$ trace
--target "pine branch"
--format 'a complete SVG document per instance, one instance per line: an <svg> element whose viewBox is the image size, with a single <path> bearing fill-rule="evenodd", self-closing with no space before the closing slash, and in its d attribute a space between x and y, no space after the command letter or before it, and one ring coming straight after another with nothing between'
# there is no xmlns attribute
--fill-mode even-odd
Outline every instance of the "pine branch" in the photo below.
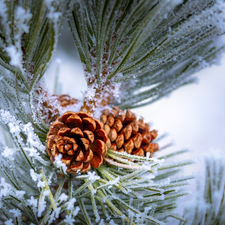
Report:
<svg viewBox="0 0 225 225"><path fill-rule="evenodd" d="M225 157L223 152L215 152L214 150L213 154L210 154L205 157L205 181L203 185L199 182L197 184L197 189L191 201L187 205L185 212L186 223L180 223L183 224L199 224L203 223L207 225L212 224L224 224L225 222L224 212L225 208L225 204L224 200L225 194L225 178L224 167Z"/></svg>
<svg viewBox="0 0 225 225"><path fill-rule="evenodd" d="M183 85L193 82L192 74L207 66L215 63L215 59L223 50L224 43L218 45L218 36L223 35L225 30L222 24L224 20L224 3L215 1L201 1L197 4L192 0L182 2L176 1L133 1L122 1L118 0L110 1L105 0L100 3L93 1L75 1L74 7L72 12L68 19L70 29L83 65L88 86L88 90L85 99L83 110L91 111L91 108L107 103L116 104L122 108L132 108L149 104L170 93L177 88ZM118 88L123 91L120 92L121 99L111 97L117 94ZM143 87L148 87L147 91L142 90ZM95 97L90 98L90 93Z"/></svg>

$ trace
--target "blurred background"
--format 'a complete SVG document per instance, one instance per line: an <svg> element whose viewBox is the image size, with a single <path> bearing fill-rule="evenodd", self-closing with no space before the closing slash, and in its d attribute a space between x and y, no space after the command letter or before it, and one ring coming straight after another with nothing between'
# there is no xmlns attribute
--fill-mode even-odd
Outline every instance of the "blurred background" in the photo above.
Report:
<svg viewBox="0 0 225 225"><path fill-rule="evenodd" d="M174 142L172 149L177 150L184 149L188 149L192 151L187 157L200 157L202 153L209 152L212 148L215 155L215 150L219 149L225 151L225 67L225 55L223 55L220 65L209 67L193 75L198 78L198 83L182 87L166 97L148 106L135 109L136 114L143 116L146 122L150 122L153 129L157 129L160 134L169 133L168 137L163 141L166 143ZM65 26L62 32L56 52L45 78L49 90L53 91L55 75L58 69L60 85L61 83L62 93L70 95L81 100L82 98L82 93L86 88L86 83L84 79L82 68L76 49L67 27ZM201 172L201 164L196 168L191 167L194 173Z"/></svg>

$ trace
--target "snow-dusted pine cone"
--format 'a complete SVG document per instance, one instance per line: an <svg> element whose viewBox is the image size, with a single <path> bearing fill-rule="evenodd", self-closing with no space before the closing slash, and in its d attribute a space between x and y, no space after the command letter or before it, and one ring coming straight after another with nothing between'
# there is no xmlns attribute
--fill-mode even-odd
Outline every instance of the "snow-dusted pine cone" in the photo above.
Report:
<svg viewBox="0 0 225 225"><path fill-rule="evenodd" d="M126 151L128 154L132 154L140 156L146 156L147 152L150 152L150 157L152 157L153 153L159 149L158 144L152 142L157 136L157 131L155 130L150 131L150 125L146 123L141 119L137 120L136 116L128 108L126 112L118 109L118 107L114 107L111 111L107 109L103 111L100 120L104 125L104 129L108 137L106 144L108 149L116 151L122 152Z"/></svg>
<svg viewBox="0 0 225 225"><path fill-rule="evenodd" d="M85 172L89 171L91 167L97 168L103 163L103 159L107 152L106 142L107 140L107 136L106 132L102 128L102 124L97 120L92 118L91 116L84 112L74 112L68 111L56 120L50 127L49 131L47 135L47 151L50 158L53 163L55 157L59 154L63 154L62 160L67 166L67 172L72 174L78 171Z"/></svg>

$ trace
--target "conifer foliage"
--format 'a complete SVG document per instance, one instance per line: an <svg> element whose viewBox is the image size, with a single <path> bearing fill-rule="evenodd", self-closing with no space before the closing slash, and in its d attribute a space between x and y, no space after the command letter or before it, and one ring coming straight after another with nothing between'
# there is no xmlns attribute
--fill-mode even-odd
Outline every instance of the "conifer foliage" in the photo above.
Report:
<svg viewBox="0 0 225 225"><path fill-rule="evenodd" d="M208 225L214 222L225 223L223 214L224 204L224 181L214 177L224 176L222 159L216 159L214 163L207 161L207 174L204 204L210 204L216 209L202 208L196 204L196 209L202 209L200 217L187 206L185 217L178 215L176 211L177 201L180 197L189 194L188 185L193 176L178 177L177 174L183 166L193 164L194 160L177 161L174 157L187 151L182 150L156 158L145 149L145 154L130 154L126 151L117 151L104 147L104 155L101 151L101 163L86 170L78 169L70 174L62 154L58 153L51 158L51 145L46 146L46 139L51 124L66 114L75 115L64 119L64 131L57 128L57 142L52 135L52 143L59 143L63 131L65 136L80 135L73 144L73 150L65 137L63 144L74 153L82 145L82 154L85 155L93 136L100 143L108 139L104 124L99 121L104 107L109 108L107 116L114 112L111 107L127 110L148 104L166 95L178 87L194 82L192 74L199 70L216 62L225 45L219 38L225 31L225 2L221 0L60 0L0 0L0 121L2 129L0 148L0 224L10 225L15 224L102 224L165 224L172 218L184 223L191 221L196 224L206 221ZM65 23L68 23L78 53L82 64L88 88L82 101L68 97L65 104L65 95L57 96L48 92L42 80L56 50L59 36ZM154 143L147 143L158 147L163 136L154 137ZM100 151L97 145L92 148L94 154ZM83 121L88 121L88 129L84 129ZM134 138L131 133L127 139L131 143ZM135 147L146 147L144 141ZM144 133L151 129L146 123ZM118 136L125 137L126 134L118 133ZM59 144L58 149L65 150ZM75 133L82 129L82 134ZM222 204L215 204L216 199ZM119 113L115 118L121 118ZM91 164L96 165L93 159ZM122 127L128 127L126 123ZM72 125L75 129L72 133ZM216 165L217 160L221 163Z"/></svg>

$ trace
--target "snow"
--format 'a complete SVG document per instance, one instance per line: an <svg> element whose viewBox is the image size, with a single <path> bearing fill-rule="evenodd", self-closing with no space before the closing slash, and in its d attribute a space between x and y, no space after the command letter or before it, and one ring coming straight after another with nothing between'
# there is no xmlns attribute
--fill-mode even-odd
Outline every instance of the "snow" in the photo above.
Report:
<svg viewBox="0 0 225 225"><path fill-rule="evenodd" d="M23 7L19 6L18 6L15 11L16 27L19 31L18 34L19 32L19 37L21 36L23 32L28 33L29 29L28 23L32 17L32 14L31 14L29 9L25 10Z"/></svg>
<svg viewBox="0 0 225 225"><path fill-rule="evenodd" d="M31 196L31 198L27 200L28 204L31 206L33 207L31 208L37 208L37 204L38 202L36 198L35 200L33 196Z"/></svg>
<svg viewBox="0 0 225 225"><path fill-rule="evenodd" d="M119 225L117 224L112 220L112 219L109 221L109 225Z"/></svg>
<svg viewBox="0 0 225 225"><path fill-rule="evenodd" d="M63 172L66 173L67 168L66 164L63 163L61 159L62 159L62 154L59 154L59 155L55 157L55 159L54 163L57 168L62 168Z"/></svg>
<svg viewBox="0 0 225 225"><path fill-rule="evenodd" d="M67 208L67 210L73 210L74 208L74 204L76 201L76 199L75 198L71 198L68 203Z"/></svg>
<svg viewBox="0 0 225 225"><path fill-rule="evenodd" d="M18 199L22 200L23 199L26 192L22 190L17 190L15 191L15 195Z"/></svg>
<svg viewBox="0 0 225 225"><path fill-rule="evenodd" d="M58 201L59 199L60 203L64 201L67 201L68 197L65 193L63 193L59 196Z"/></svg>
<svg viewBox="0 0 225 225"><path fill-rule="evenodd" d="M11 193L12 187L12 186L5 181L5 178L1 177L1 181L0 186L2 189L0 191L0 197L6 196Z"/></svg>
<svg viewBox="0 0 225 225"><path fill-rule="evenodd" d="M4 149L5 150L1 153L2 155L3 156L7 158L8 158L12 159L14 154L15 150L6 146Z"/></svg>
<svg viewBox="0 0 225 225"><path fill-rule="evenodd" d="M42 188L44 188L46 184L45 183L44 181L39 180L37 184L37 187Z"/></svg>
<svg viewBox="0 0 225 225"><path fill-rule="evenodd" d="M56 24L62 14L61 12L57 12L53 4L51 4L55 1L51 0L45 0L46 6L48 7L49 11L47 15L48 18L52 20L53 20ZM57 4L58 3L59 5L60 1L56 2L58 1L54 2Z"/></svg>
<svg viewBox="0 0 225 225"><path fill-rule="evenodd" d="M88 174L88 180L94 182L99 179L101 178L97 175L96 175L95 171L88 171L87 176Z"/></svg>
<svg viewBox="0 0 225 225"><path fill-rule="evenodd" d="M21 217L22 214L21 213L19 209L11 209L13 210L9 210L9 212L14 214L14 217Z"/></svg>
<svg viewBox="0 0 225 225"><path fill-rule="evenodd" d="M54 211L52 213L48 222L50 224L56 219L60 216L59 215L61 208L58 208L54 209Z"/></svg>
<svg viewBox="0 0 225 225"><path fill-rule="evenodd" d="M118 186L119 185L119 181L120 177L118 177L108 182L107 185L110 185L108 187L109 189L113 187L113 185Z"/></svg>
<svg viewBox="0 0 225 225"><path fill-rule="evenodd" d="M6 50L11 59L10 62L10 63L12 66L16 66L20 68L21 70L22 68L22 55L21 51L18 51L15 46L11 45L11 46L6 47Z"/></svg>
<svg viewBox="0 0 225 225"><path fill-rule="evenodd" d="M36 181L41 179L42 177L42 175L40 174L35 173L33 169L30 169L30 174L32 178L33 181Z"/></svg>
<svg viewBox="0 0 225 225"><path fill-rule="evenodd" d="M64 220L65 223L71 225L73 225L75 221L72 217L71 215L66 215L65 219Z"/></svg>
<svg viewBox="0 0 225 225"><path fill-rule="evenodd" d="M81 209L77 206L73 212L74 213L72 213L74 217L77 215L80 210Z"/></svg>
<svg viewBox="0 0 225 225"><path fill-rule="evenodd" d="M8 220L3 223L6 225L14 225L13 222L13 220L11 219Z"/></svg>

